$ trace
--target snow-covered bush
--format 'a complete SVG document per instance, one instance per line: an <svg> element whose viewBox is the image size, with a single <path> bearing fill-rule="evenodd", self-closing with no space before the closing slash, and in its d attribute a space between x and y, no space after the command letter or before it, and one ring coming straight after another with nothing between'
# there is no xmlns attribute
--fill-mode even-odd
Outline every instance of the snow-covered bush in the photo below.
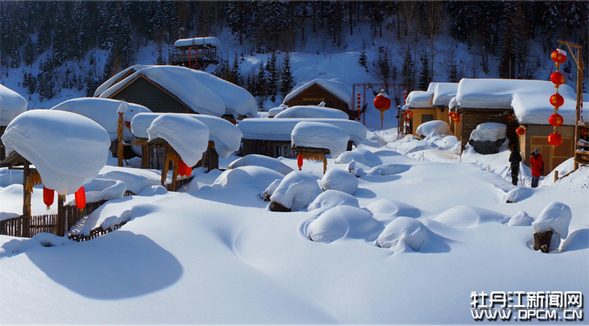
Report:
<svg viewBox="0 0 589 326"><path fill-rule="evenodd" d="M332 189L337 190L353 195L355 194L358 188L358 179L352 174L346 171L337 169L332 169L327 171L319 182L320 186L324 190Z"/></svg>
<svg viewBox="0 0 589 326"><path fill-rule="evenodd" d="M375 220L369 211L350 206L337 206L326 211L316 219L310 222L307 227L307 235L312 241L321 242L331 242L346 237L346 238L363 239L370 241L374 240L379 233L383 230L382 224Z"/></svg>
<svg viewBox="0 0 589 326"><path fill-rule="evenodd" d="M315 198L311 204L309 204L308 209L310 211L320 210L321 211L325 211L334 207L342 205L350 206L355 207L359 207L359 203L357 199L353 196L347 193L337 190L330 189L325 191Z"/></svg>
<svg viewBox="0 0 589 326"><path fill-rule="evenodd" d="M307 208L308 206L322 191L317 181L318 177L299 171L294 171L285 176L284 178L270 198L271 200L271 207L275 202L292 211L299 211Z"/></svg>
<svg viewBox="0 0 589 326"><path fill-rule="evenodd" d="M399 216L385 227L383 231L379 236L376 243L379 247L388 248L394 247L396 251L404 251L403 245L407 246L414 251L419 251L426 240L428 236L427 228L419 221L409 217Z"/></svg>
<svg viewBox="0 0 589 326"><path fill-rule="evenodd" d="M543 233L548 231L552 231L552 235L550 245L550 251L558 249L560 245L560 240L568 237L569 225L572 217L572 213L570 207L560 202L552 202L542 211L538 217L532 224L532 226L534 233Z"/></svg>

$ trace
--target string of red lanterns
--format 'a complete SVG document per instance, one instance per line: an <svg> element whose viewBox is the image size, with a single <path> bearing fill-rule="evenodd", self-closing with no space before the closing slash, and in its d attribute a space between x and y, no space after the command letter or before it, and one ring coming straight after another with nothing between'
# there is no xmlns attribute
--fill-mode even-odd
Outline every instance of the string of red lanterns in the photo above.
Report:
<svg viewBox="0 0 589 326"><path fill-rule="evenodd" d="M556 93L550 96L549 100L550 104L554 106L554 112L549 118L549 122L553 127L553 132L548 137L548 141L550 145L555 146L559 146L562 142L562 136L557 133L557 127L560 127L564 121L562 117L558 112L560 106L564 105L564 99L558 92L559 86L565 83L565 78L563 74L559 72L560 65L566 61L566 52L561 49L557 49L551 53L551 57L554 62L556 67L556 71L551 74L550 79L555 85Z"/></svg>

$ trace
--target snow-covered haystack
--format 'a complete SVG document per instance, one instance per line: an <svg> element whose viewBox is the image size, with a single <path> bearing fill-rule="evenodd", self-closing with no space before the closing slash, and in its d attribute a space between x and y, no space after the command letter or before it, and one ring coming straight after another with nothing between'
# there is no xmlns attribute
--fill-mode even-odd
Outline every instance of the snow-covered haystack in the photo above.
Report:
<svg viewBox="0 0 589 326"><path fill-rule="evenodd" d="M2 140L7 149L7 154L16 151L35 166L41 176L43 183L47 188L56 190L58 194L71 194L77 191L83 185L97 176L101 168L105 166L109 154L110 139L105 129L97 123L90 119L75 113L53 110L35 110L25 112L16 117L8 126Z"/></svg>
<svg viewBox="0 0 589 326"><path fill-rule="evenodd" d="M101 125L109 134L111 141L117 140L118 118L118 109L124 101L110 99L98 98L91 98L78 98L65 101L51 108L50 110L58 110L71 112L79 114L89 118ZM124 141L130 142L133 136L126 124L130 123L135 115L142 112L152 112L149 109L141 105L130 103L126 103L127 107L123 115L125 124L123 132Z"/></svg>
<svg viewBox="0 0 589 326"><path fill-rule="evenodd" d="M358 199L351 195L345 192L332 189L330 189L325 191L315 198L311 204L309 204L308 209L310 211L318 211L322 212L337 206L344 205L346 206L359 207Z"/></svg>
<svg viewBox="0 0 589 326"><path fill-rule="evenodd" d="M85 198L88 203L97 202L104 200L108 200L115 199L123 197L124 194L127 189L127 187L125 183L119 180L114 180L99 178L97 177L88 183L84 184L84 187L86 195Z"/></svg>
<svg viewBox="0 0 589 326"><path fill-rule="evenodd" d="M560 202L552 202L542 211L536 220L531 224L534 232L534 250L542 249L543 252L553 251L558 249L560 245L560 240L567 238L572 214L570 207ZM537 234L541 234L551 232L551 236L548 248L545 249L541 247L548 243L537 242Z"/></svg>
<svg viewBox="0 0 589 326"><path fill-rule="evenodd" d="M274 211L297 211L306 209L308 206L322 191L317 181L318 177L299 171L294 171L285 176L284 178L270 197L271 201L269 208Z"/></svg>
<svg viewBox="0 0 589 326"><path fill-rule="evenodd" d="M15 117L24 112L27 111L28 103L26 99L16 92L0 84L0 126L7 126Z"/></svg>
<svg viewBox="0 0 589 326"><path fill-rule="evenodd" d="M296 106L290 107L278 113L273 117L277 119L282 118L324 118L345 119L349 119L348 114L338 109L315 106L310 105L308 106Z"/></svg>
<svg viewBox="0 0 589 326"><path fill-rule="evenodd" d="M154 119L147 131L150 141L160 138L166 140L179 155L184 162L189 166L194 166L202 157L203 153L207 150L209 137L209 128L203 123L187 115L173 114L163 114Z"/></svg>
<svg viewBox="0 0 589 326"><path fill-rule="evenodd" d="M292 131L291 136L291 142L293 146L300 147L319 148L328 149L332 158L336 158L347 149L347 144L350 137L344 130L336 126L327 123L317 122L299 122Z"/></svg>
<svg viewBox="0 0 589 326"><path fill-rule="evenodd" d="M422 246L428 237L427 227L426 227L419 221L409 217L400 216L388 224L378 238L376 243L379 247L386 248L392 248L396 251L405 251L405 245L414 251L419 251Z"/></svg>
<svg viewBox="0 0 589 326"><path fill-rule="evenodd" d="M451 134L450 129L448 125L445 121L436 120L432 120L421 124L417 127L416 132L419 136L426 137L434 134L443 136Z"/></svg>
<svg viewBox="0 0 589 326"><path fill-rule="evenodd" d="M338 169L332 169L327 171L319 182L320 186L324 190L332 189L337 190L353 195L355 194L358 188L358 179L352 174L346 171Z"/></svg>
<svg viewBox="0 0 589 326"><path fill-rule="evenodd" d="M533 224L534 219L527 214L527 213L523 211L520 211L511 217L505 219L506 222L507 220L507 225L510 226L529 226Z"/></svg>
<svg viewBox="0 0 589 326"><path fill-rule="evenodd" d="M499 152L499 149L506 140L506 131L507 127L505 124L492 122L480 123L471 133L469 143L476 152L483 154L493 154Z"/></svg>
<svg viewBox="0 0 589 326"><path fill-rule="evenodd" d="M284 176L280 173L266 167L254 166L245 166L227 170L217 177L217 178L212 185L213 187L217 186L222 188L235 187L253 187L263 189L267 188L271 183L278 179L282 179Z"/></svg>
<svg viewBox="0 0 589 326"><path fill-rule="evenodd" d="M277 159L270 157L262 155L256 154L250 154L235 160L228 165L227 169L233 169L238 167L247 166L260 166L272 169L284 175L286 175L293 171L293 169Z"/></svg>
<svg viewBox="0 0 589 326"><path fill-rule="evenodd" d="M368 241L372 241L381 233L384 228L382 224L374 219L369 211L351 206L342 205L334 207L326 211L314 220L308 223L306 230L308 238L313 241L329 243L342 238L363 239Z"/></svg>
<svg viewBox="0 0 589 326"><path fill-rule="evenodd" d="M475 227L482 223L493 221L500 221L504 219L504 216L492 211L476 207L461 205L448 209L437 216L432 220L457 228L462 228Z"/></svg>

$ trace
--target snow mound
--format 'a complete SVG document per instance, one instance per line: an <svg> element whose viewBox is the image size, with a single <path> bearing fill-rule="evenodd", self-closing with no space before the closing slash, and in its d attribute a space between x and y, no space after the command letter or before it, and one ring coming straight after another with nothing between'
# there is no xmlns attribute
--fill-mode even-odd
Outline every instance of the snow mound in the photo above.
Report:
<svg viewBox="0 0 589 326"><path fill-rule="evenodd" d="M536 233L543 233L552 230L554 234L558 235L561 239L565 239L568 235L570 222L572 217L571 209L565 204L558 202L552 202L542 211L538 217L532 224L533 231ZM552 245L549 247L553 248Z"/></svg>
<svg viewBox="0 0 589 326"><path fill-rule="evenodd" d="M275 191L278 187L280 185L281 179L277 179L268 185L268 186L259 196L262 200L266 201L270 201L270 198Z"/></svg>
<svg viewBox="0 0 589 326"><path fill-rule="evenodd" d="M285 109L284 107L277 107L270 109L268 112L268 117L274 117Z"/></svg>
<svg viewBox="0 0 589 326"><path fill-rule="evenodd" d="M380 176L388 175L392 175L402 173L407 171L411 168L410 167L409 165L397 164L382 164L384 165L380 165L376 166L370 170L367 174L368 175L376 175L374 176L382 175Z"/></svg>
<svg viewBox="0 0 589 326"><path fill-rule="evenodd" d="M229 169L225 171L213 182L212 186L224 188L233 187L238 187L249 186L264 189L277 179L282 179L284 176L280 173L266 167L254 166L244 166L233 169Z"/></svg>
<svg viewBox="0 0 589 326"><path fill-rule="evenodd" d="M363 164L371 168L375 166L383 164L382 160L376 155L370 151L364 148L357 148L352 151L345 152L337 158L334 162L338 164L347 164L353 161Z"/></svg>
<svg viewBox="0 0 589 326"><path fill-rule="evenodd" d="M277 119L282 118L326 118L345 119L349 119L348 114L338 109L321 107L317 106L310 106L296 106L290 107L278 113L273 117Z"/></svg>
<svg viewBox="0 0 589 326"><path fill-rule="evenodd" d="M203 153L207 150L209 137L209 128L203 123L187 115L173 114L163 114L155 118L148 129L149 141L159 138L166 140L179 155L188 166L194 166L202 157Z"/></svg>
<svg viewBox="0 0 589 326"><path fill-rule="evenodd" d="M292 131L291 136L291 141L293 146L302 147L321 148L328 149L332 158L336 158L347 149L347 144L350 137L347 132L340 128L331 124L319 122L299 122Z"/></svg>
<svg viewBox="0 0 589 326"><path fill-rule="evenodd" d="M46 247L57 246L65 245L69 243L72 243L72 240L69 240L67 236L65 236L61 237L53 234L42 232L44 233L38 233L31 238L39 242L42 246Z"/></svg>
<svg viewBox="0 0 589 326"><path fill-rule="evenodd" d="M100 178L96 178L90 182L85 184L84 187L86 194L86 202L90 203L93 202L97 202L103 200L109 200L123 197L124 194L127 189L127 187L125 183L119 180L113 180Z"/></svg>
<svg viewBox="0 0 589 326"><path fill-rule="evenodd" d="M126 104L127 108L124 112L124 123L130 123L136 114L143 112L152 112L149 109L141 105L131 103L127 103L123 101L111 99L97 98L89 97L91 98L78 98L65 101L51 108L50 110L58 110L71 112L79 114L89 118L101 125L109 134L111 141L117 140L118 118L118 110L122 103ZM126 142L130 142L133 135L125 124L123 131L123 137Z"/></svg>
<svg viewBox="0 0 589 326"><path fill-rule="evenodd" d="M278 203L292 211L297 211L306 209L308 206L322 191L317 181L317 177L300 171L294 171L285 176L285 177L269 199L274 202Z"/></svg>
<svg viewBox="0 0 589 326"><path fill-rule="evenodd" d="M27 111L28 103L26 99L16 92L0 84L0 126L6 126L16 117L20 114Z"/></svg>
<svg viewBox="0 0 589 326"><path fill-rule="evenodd" d="M325 191L315 198L311 204L309 204L308 209L309 211L313 211L317 210L321 211L325 211L334 207L342 205L350 206L355 207L359 207L358 199L351 195L347 193L338 190L330 189Z"/></svg>
<svg viewBox="0 0 589 326"><path fill-rule="evenodd" d="M459 139L455 136L451 135L452 136L447 136L438 141L434 142L434 144L438 146L440 149L444 150L448 150L452 149L457 146L456 145L461 143Z"/></svg>
<svg viewBox="0 0 589 326"><path fill-rule="evenodd" d="M337 206L326 211L316 219L311 221L307 226L307 237L313 241L329 243L342 238L364 239L368 241L374 240L379 233L384 229L383 225L379 222L372 218L371 212L356 207L348 206Z"/></svg>
<svg viewBox="0 0 589 326"><path fill-rule="evenodd" d="M88 118L71 112L47 110L33 110L22 113L9 124L2 138L8 152L16 151L34 165L41 176L43 183L47 188L56 190L58 194L71 194L75 192L83 185L97 176L101 168L105 166L109 153L110 139L106 130L97 123Z"/></svg>
<svg viewBox="0 0 589 326"><path fill-rule="evenodd" d="M451 135L450 129L448 125L445 121L436 120L432 120L421 124L417 127L416 132L419 136L425 137L433 134L442 135Z"/></svg>
<svg viewBox="0 0 589 326"><path fill-rule="evenodd" d="M379 247L386 248L393 248L397 251L404 251L402 246L405 245L414 251L419 251L428 237L427 227L426 227L419 221L409 217L399 216L386 226L386 227L377 239L376 243Z"/></svg>
<svg viewBox="0 0 589 326"><path fill-rule="evenodd" d="M516 188L512 189L506 193L503 192L503 190L498 190L503 194L501 200L501 202L508 203L515 203L521 200L522 199L528 198L531 194L531 189L522 187L514 187Z"/></svg>
<svg viewBox="0 0 589 326"><path fill-rule="evenodd" d="M164 187L160 185L152 185L147 187L146 187L137 195L142 196L148 196L163 195L169 192L168 191L165 187Z"/></svg>
<svg viewBox="0 0 589 326"><path fill-rule="evenodd" d="M332 169L327 171L319 182L320 186L324 190L332 189L337 190L353 195L355 194L358 188L358 179L352 174L346 171L341 170L337 169Z"/></svg>
<svg viewBox="0 0 589 326"><path fill-rule="evenodd" d="M477 227L481 223L492 221L498 221L503 220L504 217L498 213L484 209L470 206L461 205L449 209L432 219L434 220L452 227L461 228Z"/></svg>
<svg viewBox="0 0 589 326"><path fill-rule="evenodd" d="M135 169L129 168L117 167L115 168L102 170L99 174L97 178L112 180L117 180L121 181L126 185L126 189L136 194L140 194L148 187L161 185L161 176L156 172L151 170Z"/></svg>
<svg viewBox="0 0 589 326"><path fill-rule="evenodd" d="M232 169L239 167L246 166L260 166L268 168L276 171L284 175L286 175L293 171L293 169L277 159L262 155L254 154L249 154L234 161L229 164L227 168Z"/></svg>
<svg viewBox="0 0 589 326"><path fill-rule="evenodd" d="M472 131L470 135L470 139L474 141L491 141L493 142L502 139L506 139L506 133L507 127L505 124L492 122L485 123L481 123Z"/></svg>
<svg viewBox="0 0 589 326"><path fill-rule="evenodd" d="M520 211L508 219L507 225L510 226L531 226L534 220L533 218L529 216L526 212L522 211Z"/></svg>

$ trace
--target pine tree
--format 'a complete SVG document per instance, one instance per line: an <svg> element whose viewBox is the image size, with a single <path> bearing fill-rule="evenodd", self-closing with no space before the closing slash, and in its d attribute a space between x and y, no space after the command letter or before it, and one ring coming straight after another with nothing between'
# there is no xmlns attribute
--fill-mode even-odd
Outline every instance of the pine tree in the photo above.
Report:
<svg viewBox="0 0 589 326"><path fill-rule="evenodd" d="M268 76L268 94L270 97L270 99L273 103L276 99L278 82L279 82L280 76L277 65L277 56L275 51L271 53L270 59L267 64L266 68Z"/></svg>
<svg viewBox="0 0 589 326"><path fill-rule="evenodd" d="M385 89L388 93L388 87L391 77L391 72L389 62L390 61L389 56L388 50L386 50L381 46L379 50L378 71L378 75L382 81L385 85Z"/></svg>
<svg viewBox="0 0 589 326"><path fill-rule="evenodd" d="M294 85L294 79L291 72L290 61L289 52L285 53L285 57L283 62L283 66L281 74L281 88L280 90L284 98L288 93L289 93Z"/></svg>
<svg viewBox="0 0 589 326"><path fill-rule="evenodd" d="M235 57L233 63L230 75L230 80L227 80L235 84L242 86L243 84L243 78L241 75L239 67L239 61L240 63L239 57L237 53L235 53Z"/></svg>
<svg viewBox="0 0 589 326"><path fill-rule="evenodd" d="M428 87L432 80L430 72L428 56L426 55L421 56L420 60L421 62L421 70L419 80L419 84L418 89L426 91Z"/></svg>
<svg viewBox="0 0 589 326"><path fill-rule="evenodd" d="M259 98L259 106L262 107L264 102L265 102L268 97L268 90L266 78L266 71L264 67L265 66L263 61L262 61L259 68L257 78L256 77L257 85L257 94Z"/></svg>
<svg viewBox="0 0 589 326"><path fill-rule="evenodd" d="M409 48L407 48L404 59L401 74L402 72L402 80L406 85L408 91L410 91L414 89L414 73L415 71L414 62Z"/></svg>
<svg viewBox="0 0 589 326"><path fill-rule="evenodd" d="M361 53L359 59L359 65L365 69L367 73L369 71L367 65L367 58L366 54L365 45L363 45Z"/></svg>

